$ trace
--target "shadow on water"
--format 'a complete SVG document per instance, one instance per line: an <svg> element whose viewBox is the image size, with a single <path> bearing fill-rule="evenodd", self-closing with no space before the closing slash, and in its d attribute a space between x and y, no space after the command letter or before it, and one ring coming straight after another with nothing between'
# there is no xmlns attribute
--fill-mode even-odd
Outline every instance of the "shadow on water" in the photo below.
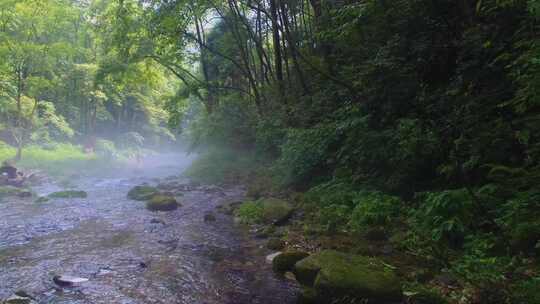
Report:
<svg viewBox="0 0 540 304"><path fill-rule="evenodd" d="M144 183L154 184L171 175L177 175L188 166L193 158L169 154L153 156L129 168L117 169L100 176L79 177L70 181L76 188L89 192L86 199L57 199L44 203L35 203L31 200L17 199L0 202L0 299L6 298L19 289L34 295L40 303L236 303L294 303L296 285L291 281L275 276L264 261L266 252L256 241L251 240L243 229L234 225L230 217L214 212L216 206L224 202L242 199L243 191L240 187L225 189L204 186L190 185L188 181L176 179L179 184L188 185L179 200L183 206L174 212L149 212L144 207L144 203L128 200L125 195L132 186ZM53 284L52 277L56 274L65 274L88 278L88 282L75 287L61 288ZM49 184L36 188L37 192L43 195L57 190L59 185ZM218 219L213 222L205 222L203 216L212 211Z"/></svg>

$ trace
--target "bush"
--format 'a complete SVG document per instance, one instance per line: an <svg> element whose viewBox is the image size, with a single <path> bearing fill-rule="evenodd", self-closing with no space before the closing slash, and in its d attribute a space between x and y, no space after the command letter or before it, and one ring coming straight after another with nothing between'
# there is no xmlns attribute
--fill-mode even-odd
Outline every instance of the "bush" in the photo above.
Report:
<svg viewBox="0 0 540 304"><path fill-rule="evenodd" d="M356 195L353 201L355 205L351 218L351 226L358 229L368 226L379 225L387 225L394 219L398 217L402 202L398 197L387 195L380 192L372 191L359 191Z"/></svg>
<svg viewBox="0 0 540 304"><path fill-rule="evenodd" d="M440 192L428 192L419 194L417 197L420 201L420 205L418 209L413 210L412 218L413 226L422 234L429 236L435 242L444 241L453 246L460 246L465 236L470 232L470 228L477 219L475 215L475 211L474 206L469 195L465 189L458 189L456 190L448 190Z"/></svg>
<svg viewBox="0 0 540 304"><path fill-rule="evenodd" d="M102 139L97 139L95 145L95 152L97 156L106 160L110 160L114 159L118 157L118 153L116 148L114 142L108 140Z"/></svg>
<svg viewBox="0 0 540 304"><path fill-rule="evenodd" d="M263 209L264 209L263 205L252 201L248 201L241 204L235 212L236 216L240 218L243 223L251 224L260 222L263 216Z"/></svg>

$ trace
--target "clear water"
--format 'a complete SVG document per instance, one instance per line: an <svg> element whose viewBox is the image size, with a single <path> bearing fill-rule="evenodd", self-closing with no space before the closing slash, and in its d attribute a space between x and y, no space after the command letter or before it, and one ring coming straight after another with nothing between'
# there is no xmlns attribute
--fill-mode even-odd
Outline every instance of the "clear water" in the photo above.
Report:
<svg viewBox="0 0 540 304"><path fill-rule="evenodd" d="M0 202L0 299L6 298L18 290L23 290L32 295L41 303L221 303L225 304L294 303L297 288L294 282L274 275L265 261L266 250L259 243L248 236L244 228L235 226L230 217L215 212L215 207L225 202L241 199L243 192L241 188L219 189L202 186L191 187L179 200L183 206L174 212L149 212L144 207L144 203L128 200L125 195L131 187L145 182L156 183L156 179L179 174L192 161L186 156L160 155L145 160L143 167L121 170L102 176L81 177L69 181L77 188L88 192L87 199L57 199L44 203L35 203L31 200L13 199ZM74 287L60 288L53 283L52 278L56 273L88 278L89 282ZM49 184L36 188L42 195L58 190L60 186ZM217 216L216 222L204 223L204 215L210 211Z"/></svg>

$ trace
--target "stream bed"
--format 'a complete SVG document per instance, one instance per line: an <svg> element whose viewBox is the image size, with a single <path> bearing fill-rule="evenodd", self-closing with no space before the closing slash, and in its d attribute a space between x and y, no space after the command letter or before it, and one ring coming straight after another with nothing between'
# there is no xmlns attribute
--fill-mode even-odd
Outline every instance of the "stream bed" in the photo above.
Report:
<svg viewBox="0 0 540 304"><path fill-rule="evenodd" d="M151 212L145 209L144 203L127 199L126 194L131 187L143 183L153 184L171 175L178 176L192 160L188 156L158 155L145 160L142 167L120 170L100 176L82 176L69 179L71 186L88 193L88 198L54 199L44 203L35 203L33 199L16 198L0 201L0 302L18 290L22 290L35 297L38 303L194 303L221 304L294 303L297 287L295 282L275 275L265 260L268 251L243 228L233 224L232 217L216 212L217 206L226 202L242 200L244 190L240 187L223 189L204 185L191 185L179 199L183 207L171 212ZM90 280L72 287L58 287L52 280L54 275L68 275L85 278ZM57 184L49 183L32 189L41 196L62 189ZM217 220L208 222L203 219L210 212Z"/></svg>

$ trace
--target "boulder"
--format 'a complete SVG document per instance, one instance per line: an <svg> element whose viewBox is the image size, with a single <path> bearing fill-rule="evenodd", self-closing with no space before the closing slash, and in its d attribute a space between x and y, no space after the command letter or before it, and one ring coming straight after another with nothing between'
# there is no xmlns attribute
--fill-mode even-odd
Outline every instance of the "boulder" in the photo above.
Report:
<svg viewBox="0 0 540 304"><path fill-rule="evenodd" d="M294 266L293 271L298 281L303 285L309 287L313 287L317 294L315 303L327 303L344 298L353 298L370 301L368 303L396 303L401 301L402 297L401 282L391 268L377 259L358 255L352 255L332 250L325 250L298 261Z"/></svg>
<svg viewBox="0 0 540 304"><path fill-rule="evenodd" d="M260 224L269 224L278 225L282 224L288 220L292 214L293 208L291 204L283 200L274 198L266 198L264 199L260 199L256 201L247 201L242 203L235 211L235 215L239 218L241 222L251 224L259 223Z"/></svg>
<svg viewBox="0 0 540 304"><path fill-rule="evenodd" d="M35 203L44 203L49 201L50 199L47 197L45 197L41 196L43 197L38 197L35 201Z"/></svg>
<svg viewBox="0 0 540 304"><path fill-rule="evenodd" d="M293 208L291 204L286 201L280 199L272 198L266 198L256 201L260 204L262 204L262 219L264 223L269 223L277 225L281 224L288 220L292 214Z"/></svg>
<svg viewBox="0 0 540 304"><path fill-rule="evenodd" d="M279 238L271 238L269 239L268 240L266 246L267 249L274 250L281 250L286 246L285 241Z"/></svg>
<svg viewBox="0 0 540 304"><path fill-rule="evenodd" d="M21 189L13 186L0 186L0 198L5 197L17 196L21 194L21 193L25 191Z"/></svg>
<svg viewBox="0 0 540 304"><path fill-rule="evenodd" d="M297 262L309 256L309 254L305 252L301 251L287 251L278 255L273 259L272 263L272 267L275 272L282 273L293 270L294 267Z"/></svg>
<svg viewBox="0 0 540 304"><path fill-rule="evenodd" d="M8 177L10 179L14 179L18 177L18 169L8 162L4 161L4 162L0 168L0 175L4 175Z"/></svg>
<svg viewBox="0 0 540 304"><path fill-rule="evenodd" d="M87 197L87 193L85 191L71 190L65 190L67 191L63 191L53 192L46 197L51 198L85 198Z"/></svg>
<svg viewBox="0 0 540 304"><path fill-rule="evenodd" d="M15 294L6 299L4 302L1 303L5 304L32 304L37 303L30 297L22 296Z"/></svg>
<svg viewBox="0 0 540 304"><path fill-rule="evenodd" d="M145 185L134 186L128 193L127 196L129 199L141 201L145 201L150 199L159 192L157 188Z"/></svg>
<svg viewBox="0 0 540 304"><path fill-rule="evenodd" d="M175 198L171 196L161 195L162 194L157 194L151 197L151 199L147 201L146 206L147 209L151 211L171 211L176 210L179 206L179 205Z"/></svg>
<svg viewBox="0 0 540 304"><path fill-rule="evenodd" d="M267 255L265 259L268 264L272 264L274 259L276 258L274 257L276 257L282 253L283 252L277 252Z"/></svg>
<svg viewBox="0 0 540 304"><path fill-rule="evenodd" d="M88 279L66 275L58 275L53 277L53 282L60 286L71 286L76 284L83 283L88 281Z"/></svg>
<svg viewBox="0 0 540 304"><path fill-rule="evenodd" d="M204 215L204 221L207 222L212 222L216 221L216 218L214 214L209 212Z"/></svg>

